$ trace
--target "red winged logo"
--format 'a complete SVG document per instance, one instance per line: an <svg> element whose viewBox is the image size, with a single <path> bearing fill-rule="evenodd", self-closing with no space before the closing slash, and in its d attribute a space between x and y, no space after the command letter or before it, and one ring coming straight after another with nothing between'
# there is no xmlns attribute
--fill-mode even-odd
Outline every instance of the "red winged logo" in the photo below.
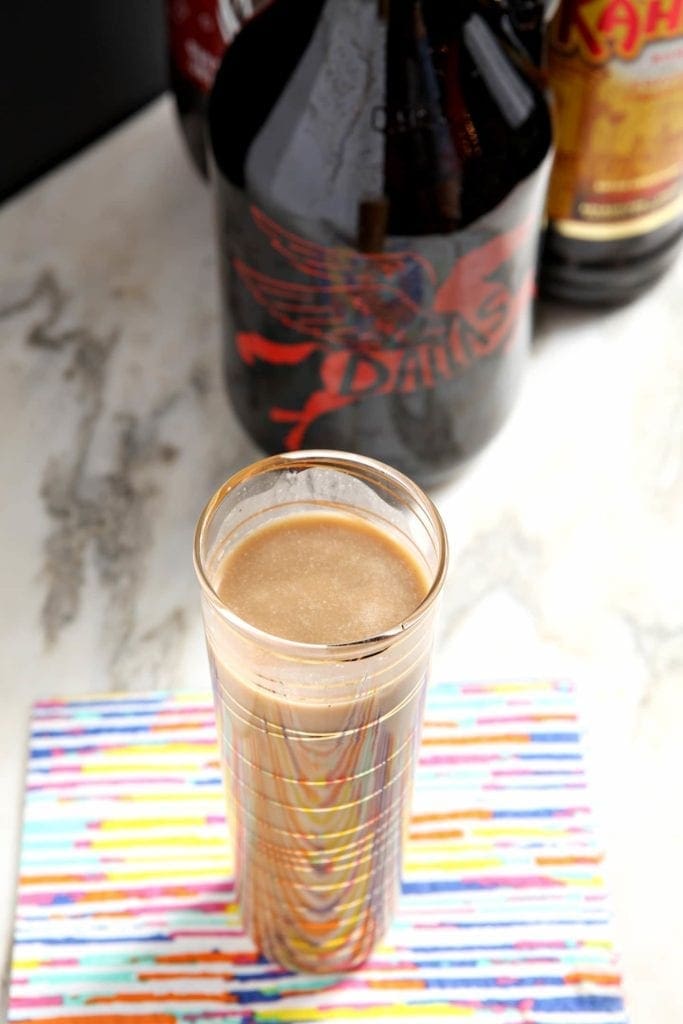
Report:
<svg viewBox="0 0 683 1024"><path fill-rule="evenodd" d="M435 387L437 381L451 379L474 361L490 356L513 341L518 317L533 295L533 272L530 266L514 292L499 270L531 235L531 219L504 234L500 234L459 258L441 286L431 262L415 251L362 255L349 248L324 247L286 230L253 206L252 219L271 245L303 278L300 282L284 281L260 272L237 258L232 261L235 271L252 296L271 318L301 339L274 341L256 332L238 331L236 340L239 356L249 366L258 360L277 365L296 365L317 354L320 359L320 384L299 409L273 408L270 413L272 421L291 425L284 441L288 449L302 448L307 430L319 417L371 396Z"/></svg>

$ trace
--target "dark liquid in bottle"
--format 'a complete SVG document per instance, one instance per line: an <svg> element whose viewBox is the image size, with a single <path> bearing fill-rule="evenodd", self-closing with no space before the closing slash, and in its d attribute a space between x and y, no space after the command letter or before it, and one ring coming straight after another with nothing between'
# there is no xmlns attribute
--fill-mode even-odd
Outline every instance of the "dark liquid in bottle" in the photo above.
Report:
<svg viewBox="0 0 683 1024"><path fill-rule="evenodd" d="M617 305L631 301L652 285L670 267L677 257L683 235L683 220L677 220L645 235L610 242L584 241L565 237L550 225L545 235L540 283L544 295L569 302L599 306Z"/></svg>
<svg viewBox="0 0 683 1024"><path fill-rule="evenodd" d="M231 39L242 23L252 16L266 0L166 0L166 11L170 85L175 99L180 128L193 161L204 177L207 171L206 148L206 113L210 91L223 54Z"/></svg>
<svg viewBox="0 0 683 1024"><path fill-rule="evenodd" d="M225 311L225 362L228 391L245 428L266 451L310 447L343 448L379 457L426 483L434 483L483 446L501 425L516 395L528 347L537 235L547 176L551 133L547 104L530 51L498 4L406 0L276 0L241 30L224 57L210 101L209 122Z"/></svg>

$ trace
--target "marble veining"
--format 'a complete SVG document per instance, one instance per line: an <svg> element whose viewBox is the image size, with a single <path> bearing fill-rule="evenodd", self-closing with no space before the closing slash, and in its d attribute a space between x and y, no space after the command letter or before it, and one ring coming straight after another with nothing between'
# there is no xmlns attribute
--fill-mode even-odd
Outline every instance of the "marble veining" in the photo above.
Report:
<svg viewBox="0 0 683 1024"><path fill-rule="evenodd" d="M164 99L0 209L0 419L1 536L0 779L8 813L0 816L0 935L8 951L28 712L35 698L98 691L209 687L191 553L193 527L203 504L223 478L258 455L229 410L222 383L218 297L209 196L182 152L169 99ZM598 312L540 306L534 350L523 393L506 427L481 456L434 495L448 527L452 554L434 668L436 678L488 680L570 675L579 684L590 740L591 758L633 1024L683 1020L683 992L678 979L683 941L683 743L683 257L664 280L626 309Z"/></svg>
<svg viewBox="0 0 683 1024"><path fill-rule="evenodd" d="M68 415L73 418L73 437L67 452L47 459L40 484L40 497L50 524L44 540L42 631L47 646L55 644L63 630L77 619L83 598L86 554L91 550L97 582L106 598L107 643L112 683L125 685L125 659L135 628L135 598L152 530L149 507L156 488L143 474L155 463L167 464L178 458L178 447L159 440L159 424L177 401L177 395L168 395L143 418L132 414L116 413L112 442L112 461L105 471L93 472L88 468L88 456L98 420L102 415L109 362L121 336L117 328L102 336L84 324L64 325L62 315L70 300L53 269L40 272L25 296L0 307L0 320L22 313L35 317L26 334L25 343L61 357L55 367L74 388ZM186 620L183 608L173 608L159 623L144 632L139 641L146 647L155 644L165 649L171 667Z"/></svg>

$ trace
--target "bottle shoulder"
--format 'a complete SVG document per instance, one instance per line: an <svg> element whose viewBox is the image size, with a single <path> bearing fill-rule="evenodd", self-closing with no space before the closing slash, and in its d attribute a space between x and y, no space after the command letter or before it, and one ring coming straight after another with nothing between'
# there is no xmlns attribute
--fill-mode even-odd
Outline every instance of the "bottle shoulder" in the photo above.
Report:
<svg viewBox="0 0 683 1024"><path fill-rule="evenodd" d="M501 4L471 3L458 8L424 0L421 5L392 0L385 20L375 0L303 0L297 18L286 21L287 0L276 0L241 31L224 57L209 108L209 130L215 164L232 183L275 207L290 206L295 215L326 205L326 215L346 234L354 232L361 198L385 196L389 203L389 230L403 234L453 230L478 218L542 165L553 143L550 114L541 76Z"/></svg>

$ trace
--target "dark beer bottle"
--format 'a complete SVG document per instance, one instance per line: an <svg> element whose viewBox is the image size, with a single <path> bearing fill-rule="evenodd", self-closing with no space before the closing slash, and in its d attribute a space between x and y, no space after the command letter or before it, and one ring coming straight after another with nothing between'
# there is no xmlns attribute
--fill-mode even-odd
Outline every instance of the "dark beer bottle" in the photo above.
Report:
<svg viewBox="0 0 683 1024"><path fill-rule="evenodd" d="M251 16L265 0L166 0L166 13L170 84L173 92L182 133L193 161L202 174L206 174L205 121L207 100L225 48L242 23Z"/></svg>
<svg viewBox="0 0 683 1024"><path fill-rule="evenodd" d="M216 202L225 324L226 384L239 418L255 440L267 451L312 447L342 448L380 457L426 483L436 482L487 442L504 420L517 392L528 349L537 239L549 168L551 125L538 62L543 31L541 6L527 3L517 31L513 7L482 0L275 0L241 29L224 56L209 103L210 151Z"/></svg>
<svg viewBox="0 0 683 1024"><path fill-rule="evenodd" d="M652 283L674 259L683 231L683 3L677 0L564 0L550 27L549 72L557 110L557 153L549 190L548 221L540 283L545 294L565 300L602 305L628 301Z"/></svg>

